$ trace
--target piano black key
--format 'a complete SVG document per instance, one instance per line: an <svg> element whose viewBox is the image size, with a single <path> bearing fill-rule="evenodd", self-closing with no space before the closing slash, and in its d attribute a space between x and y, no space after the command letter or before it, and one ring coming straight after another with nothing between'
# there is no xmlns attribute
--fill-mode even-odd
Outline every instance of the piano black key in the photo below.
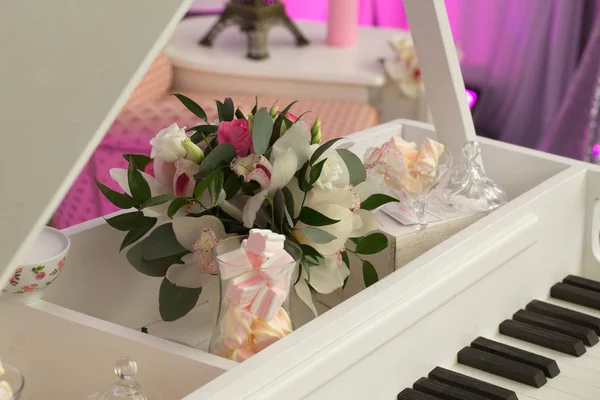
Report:
<svg viewBox="0 0 600 400"><path fill-rule="evenodd" d="M592 329L550 317L530 311L520 310L512 316L514 320L548 329L556 332L575 337L583 341L586 346L595 346L599 341L596 332Z"/></svg>
<svg viewBox="0 0 600 400"><path fill-rule="evenodd" d="M560 372L559 368L555 360L511 346L491 340L481 337L479 337L471 343L471 347L484 351L515 361L540 369L544 372L545 376L552 378L557 376Z"/></svg>
<svg viewBox="0 0 600 400"><path fill-rule="evenodd" d="M581 277L576 276L572 275L568 275L563 281L565 283L591 290L596 292L600 292L600 282Z"/></svg>
<svg viewBox="0 0 600 400"><path fill-rule="evenodd" d="M526 307L526 309L535 312L579 325L593 329L600 336L600 318L599 318L566 308L547 303L537 300L532 300Z"/></svg>
<svg viewBox="0 0 600 400"><path fill-rule="evenodd" d="M591 290L564 283L558 283L551 287L551 297L598 310L600 310L600 292L596 292Z"/></svg>
<svg viewBox="0 0 600 400"><path fill-rule="evenodd" d="M452 386L460 388L483 396L492 400L518 400L515 392L503 388L459 373L439 367L437 367L429 373L428 378L442 382Z"/></svg>
<svg viewBox="0 0 600 400"><path fill-rule="evenodd" d="M426 378L421 378L413 384L413 389L425 393L429 394L444 400L490 400L485 397L435 380Z"/></svg>
<svg viewBox="0 0 600 400"><path fill-rule="evenodd" d="M581 340L574 337L551 331L547 329L511 320L506 320L500 324L499 329L500 333L509 336L564 353L578 357L582 355L586 352L585 346Z"/></svg>
<svg viewBox="0 0 600 400"><path fill-rule="evenodd" d="M469 347L464 347L458 354L458 363L505 378L537 388L542 387L547 381L543 371L537 368L490 353Z"/></svg>
<svg viewBox="0 0 600 400"><path fill-rule="evenodd" d="M400 392L397 397L397 400L443 400L438 397L433 396L410 388L407 388Z"/></svg>

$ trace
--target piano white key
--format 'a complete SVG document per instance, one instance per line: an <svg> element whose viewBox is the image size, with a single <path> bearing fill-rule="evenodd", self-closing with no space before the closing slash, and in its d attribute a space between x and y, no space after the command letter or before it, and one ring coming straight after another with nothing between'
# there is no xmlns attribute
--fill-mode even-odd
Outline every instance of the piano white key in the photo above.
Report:
<svg viewBox="0 0 600 400"><path fill-rule="evenodd" d="M581 399L580 397L576 397L564 392L548 387L547 384L540 388L535 388L504 378L470 367L459 364L456 364L449 368L449 369L454 371L504 388L515 392L520 400L526 399L545 400L572 400Z"/></svg>

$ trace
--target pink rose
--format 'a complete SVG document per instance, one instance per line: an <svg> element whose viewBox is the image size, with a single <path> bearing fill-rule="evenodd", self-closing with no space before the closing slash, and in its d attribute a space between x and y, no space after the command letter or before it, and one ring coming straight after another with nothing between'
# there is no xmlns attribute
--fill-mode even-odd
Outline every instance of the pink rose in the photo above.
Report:
<svg viewBox="0 0 600 400"><path fill-rule="evenodd" d="M46 277L46 273L44 272L38 272L40 273L36 274L35 279L37 280L41 280L45 278Z"/></svg>
<svg viewBox="0 0 600 400"><path fill-rule="evenodd" d="M252 148L252 139L247 120L243 119L237 119L230 121L224 121L219 124L217 132L218 144L227 143L231 143L235 148L238 156L247 156Z"/></svg>

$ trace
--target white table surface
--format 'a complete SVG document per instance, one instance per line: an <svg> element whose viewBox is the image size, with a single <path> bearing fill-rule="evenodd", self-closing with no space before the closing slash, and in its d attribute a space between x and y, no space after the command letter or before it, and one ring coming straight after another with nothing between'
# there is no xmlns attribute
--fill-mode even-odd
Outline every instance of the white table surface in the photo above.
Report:
<svg viewBox="0 0 600 400"><path fill-rule="evenodd" d="M381 87L385 81L385 76L381 65L378 60L383 57L389 58L394 56L387 44L388 39L405 31L364 27L359 28L358 40L355 45L343 48L330 47L325 44L326 28L325 23L296 21L301 30L311 43L305 47L297 47L292 36L285 28L278 26L271 29L269 37L269 58L259 61L246 59L246 36L235 27L226 28L217 38L212 48L198 46L198 41L208 30L217 18L212 16L201 16L183 20L178 26L166 49L175 66L207 72L250 78L273 78L289 80L331 83L373 87Z"/></svg>

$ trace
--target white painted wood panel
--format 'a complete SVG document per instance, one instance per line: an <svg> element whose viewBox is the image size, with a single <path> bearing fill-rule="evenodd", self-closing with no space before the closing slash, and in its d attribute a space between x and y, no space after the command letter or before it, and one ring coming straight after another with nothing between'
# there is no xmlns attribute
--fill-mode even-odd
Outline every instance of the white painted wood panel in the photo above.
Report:
<svg viewBox="0 0 600 400"><path fill-rule="evenodd" d="M108 1L54 0L37 2L33 5L27 1L4 1L0 15L0 62L3 78L0 82L0 131L3 135L0 150L0 222L0 284L5 281L27 243L45 224L113 120L137 82L168 38L170 33L189 5L189 0L155 0L150 7L146 0Z"/></svg>

